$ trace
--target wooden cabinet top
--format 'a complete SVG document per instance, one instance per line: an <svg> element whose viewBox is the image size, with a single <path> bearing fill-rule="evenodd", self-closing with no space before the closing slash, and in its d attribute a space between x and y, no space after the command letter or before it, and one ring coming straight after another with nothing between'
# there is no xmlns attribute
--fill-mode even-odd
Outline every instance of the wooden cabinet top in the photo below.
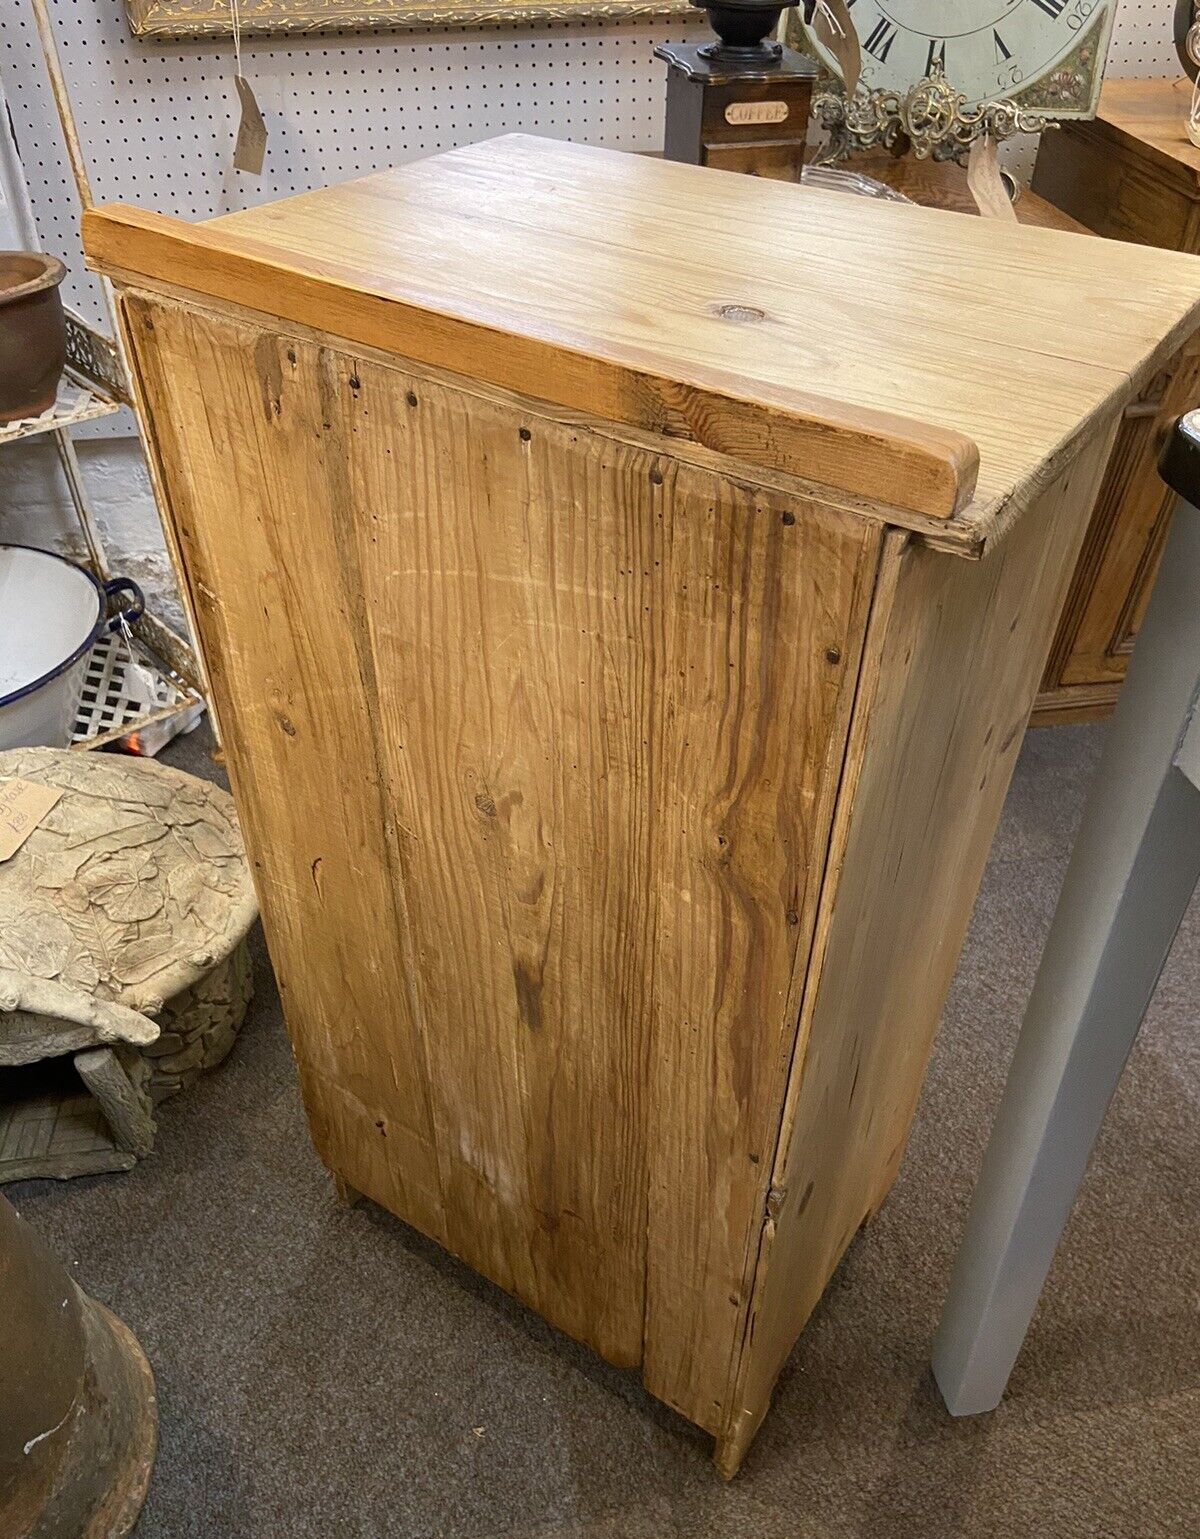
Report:
<svg viewBox="0 0 1200 1539"><path fill-rule="evenodd" d="M1032 497L1100 413L1138 388L1200 321L1200 258L806 188L516 134L448 152L397 169L194 225L116 205L84 215L89 264L133 284L169 285L629 427L688 440L768 472L798 477L899 522L944 520L976 538Z"/></svg>
<svg viewBox="0 0 1200 1539"><path fill-rule="evenodd" d="M1116 79L1104 81L1095 123L1071 123L1069 131L1097 135L1119 143L1124 150L1170 178L1186 182L1195 196L1200 196L1200 149L1192 145L1184 131L1192 94L1191 82L1182 77L1171 79L1144 80Z"/></svg>

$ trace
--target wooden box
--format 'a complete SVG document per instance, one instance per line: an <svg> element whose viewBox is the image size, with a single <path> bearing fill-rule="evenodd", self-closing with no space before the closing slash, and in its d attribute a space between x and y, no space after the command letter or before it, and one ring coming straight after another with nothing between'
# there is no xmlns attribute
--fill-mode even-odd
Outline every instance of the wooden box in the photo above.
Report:
<svg viewBox="0 0 1200 1539"><path fill-rule="evenodd" d="M664 154L667 160L799 182L802 173L813 88L819 72L814 60L785 48L778 58L752 69L744 59L731 65L722 54L712 55L712 42L703 43L678 42L659 45L654 53L668 64Z"/></svg>
<svg viewBox="0 0 1200 1539"><path fill-rule="evenodd" d="M169 525L208 670L317 1150L340 1181L400 1215L715 1435L720 1469L733 1473L765 1412L777 1373L840 1257L894 1178L970 909L1118 415L1198 322L1198 260L514 135L196 226L118 206L85 216L90 263L113 278Z"/></svg>

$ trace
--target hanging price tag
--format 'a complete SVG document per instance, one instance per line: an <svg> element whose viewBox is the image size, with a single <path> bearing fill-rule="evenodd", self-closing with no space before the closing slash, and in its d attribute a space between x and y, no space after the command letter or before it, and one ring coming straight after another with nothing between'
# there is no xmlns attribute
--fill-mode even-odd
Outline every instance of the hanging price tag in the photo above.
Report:
<svg viewBox="0 0 1200 1539"><path fill-rule="evenodd" d="M986 218L994 218L1017 222L1017 216L1000 171L997 152L997 142L989 133L972 141L968 159L967 176L968 187L979 211Z"/></svg>
<svg viewBox="0 0 1200 1539"><path fill-rule="evenodd" d="M158 682L153 672L138 661L133 635L123 615L118 623L127 658L124 668L124 693L133 704L144 710L150 710L164 703L158 696Z"/></svg>
<svg viewBox="0 0 1200 1539"><path fill-rule="evenodd" d="M846 0L818 0L811 28L816 38L832 53L843 81L847 98L854 96L861 70L861 56L859 39Z"/></svg>
<svg viewBox="0 0 1200 1539"><path fill-rule="evenodd" d="M240 115L233 160L236 169L258 176L262 173L267 139L267 130L252 87L248 81L239 73L234 78L240 106Z"/></svg>

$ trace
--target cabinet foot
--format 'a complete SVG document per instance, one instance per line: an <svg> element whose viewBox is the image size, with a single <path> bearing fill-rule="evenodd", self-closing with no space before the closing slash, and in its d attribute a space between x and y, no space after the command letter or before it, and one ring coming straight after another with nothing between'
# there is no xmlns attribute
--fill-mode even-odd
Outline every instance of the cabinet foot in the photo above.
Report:
<svg viewBox="0 0 1200 1539"><path fill-rule="evenodd" d="M337 1200L340 1205L347 1208L353 1208L363 1197L363 1193L351 1185L340 1175L333 1173L332 1178Z"/></svg>
<svg viewBox="0 0 1200 1539"><path fill-rule="evenodd" d="M713 1456L713 1463L723 1479L730 1480L738 1473L746 1453L758 1429L762 1418L755 1418L745 1411L731 1429L715 1437Z"/></svg>

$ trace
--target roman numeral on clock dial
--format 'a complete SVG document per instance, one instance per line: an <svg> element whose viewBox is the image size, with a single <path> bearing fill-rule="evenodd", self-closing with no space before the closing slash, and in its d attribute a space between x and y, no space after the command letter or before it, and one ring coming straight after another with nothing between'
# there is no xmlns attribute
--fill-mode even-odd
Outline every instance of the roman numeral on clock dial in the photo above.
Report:
<svg viewBox="0 0 1200 1539"><path fill-rule="evenodd" d="M863 48L881 63L886 62L896 37L896 27L885 17L881 16L873 29L863 43Z"/></svg>
<svg viewBox="0 0 1200 1539"><path fill-rule="evenodd" d="M1034 91L1068 56L1074 57L1061 108L1066 116L1087 115L1094 108L1116 0L847 0L862 48L861 89L894 91L901 96L940 65L950 85L972 106L989 101L1035 95ZM837 69L830 48L802 21L797 22L815 53L829 67Z"/></svg>

